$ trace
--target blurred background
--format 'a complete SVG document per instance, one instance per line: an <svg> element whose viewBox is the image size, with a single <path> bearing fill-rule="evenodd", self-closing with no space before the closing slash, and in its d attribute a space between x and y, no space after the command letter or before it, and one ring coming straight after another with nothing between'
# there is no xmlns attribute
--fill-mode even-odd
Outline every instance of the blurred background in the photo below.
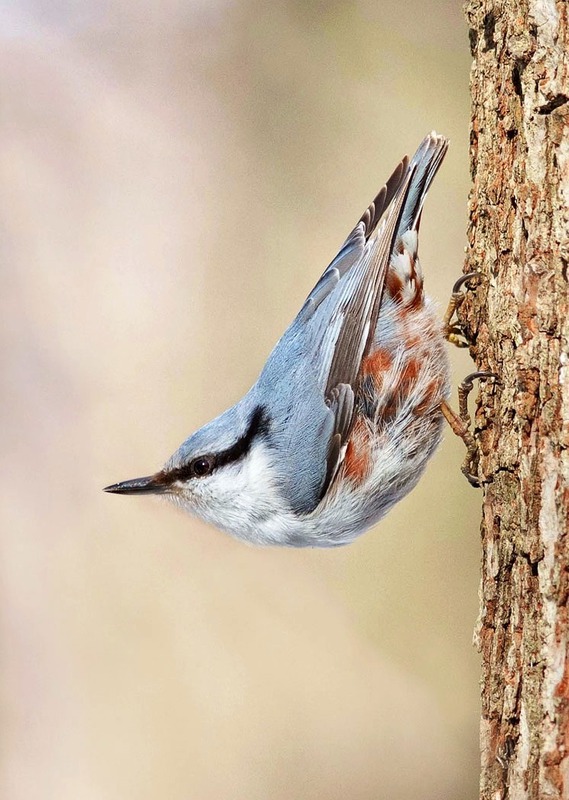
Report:
<svg viewBox="0 0 569 800"><path fill-rule="evenodd" d="M396 163L433 127L452 138L450 152L429 196L423 220L421 254L428 289L443 308L462 268L468 185L468 42L459 2L269 0L16 0L0 3L0 131L2 419L1 633L2 751L0 795L8 800L126 800L278 800L475 799L478 779L478 660L470 642L477 612L479 496L459 473L464 447L449 434L418 488L376 528L346 549L317 552L251 549L155 500L105 495L103 485L156 470L190 432L237 400L255 379L268 353L347 234ZM454 383L472 369L467 353L454 351Z"/></svg>

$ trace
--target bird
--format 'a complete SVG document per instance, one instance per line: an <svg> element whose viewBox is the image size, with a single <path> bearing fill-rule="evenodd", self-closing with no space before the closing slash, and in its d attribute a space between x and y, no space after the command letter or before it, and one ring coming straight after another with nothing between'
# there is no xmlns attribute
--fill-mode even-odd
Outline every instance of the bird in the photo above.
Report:
<svg viewBox="0 0 569 800"><path fill-rule="evenodd" d="M104 487L107 492L126 495L161 494L191 514L249 544L300 547L333 547L349 544L378 521L415 486L442 438L443 412L450 391L449 364L444 328L435 305L425 293L418 253L418 235L425 197L447 151L449 140L433 131L425 137L412 158L404 157L359 220L306 299L297 316L274 347L253 387L233 406L187 438L157 473Z"/></svg>

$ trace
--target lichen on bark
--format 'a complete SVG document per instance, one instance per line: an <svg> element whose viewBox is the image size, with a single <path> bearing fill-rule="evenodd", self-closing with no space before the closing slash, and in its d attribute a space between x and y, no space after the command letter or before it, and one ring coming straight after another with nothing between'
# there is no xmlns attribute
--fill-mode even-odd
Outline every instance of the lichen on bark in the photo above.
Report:
<svg viewBox="0 0 569 800"><path fill-rule="evenodd" d="M568 4L560 0L473 0L465 5L472 51L471 190L466 271L477 270L484 277L469 294L459 313L478 368L495 372L501 383L482 385L475 422L480 449L479 469L483 487L481 605L476 637L482 656L481 797L490 800L529 798L569 798L569 615L569 80Z"/></svg>

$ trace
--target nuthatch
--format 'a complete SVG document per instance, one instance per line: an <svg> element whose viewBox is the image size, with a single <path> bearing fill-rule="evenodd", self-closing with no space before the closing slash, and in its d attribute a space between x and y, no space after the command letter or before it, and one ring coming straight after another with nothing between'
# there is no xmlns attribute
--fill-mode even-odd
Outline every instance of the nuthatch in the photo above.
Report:
<svg viewBox="0 0 569 800"><path fill-rule="evenodd" d="M405 156L354 228L271 353L256 383L238 403L188 438L157 474L108 486L105 491L121 494L162 494L195 515L249 543L297 546L335 546L349 543L378 520L414 487L441 438L444 406L449 393L449 366L443 327L430 300L424 295L422 270L418 258L418 233L424 199L447 150L448 140L432 132L422 142L410 162Z"/></svg>

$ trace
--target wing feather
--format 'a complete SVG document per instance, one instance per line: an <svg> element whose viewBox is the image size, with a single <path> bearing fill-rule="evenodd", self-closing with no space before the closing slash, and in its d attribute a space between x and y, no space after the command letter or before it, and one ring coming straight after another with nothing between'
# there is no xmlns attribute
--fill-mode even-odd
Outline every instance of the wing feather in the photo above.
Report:
<svg viewBox="0 0 569 800"><path fill-rule="evenodd" d="M322 489L323 496L332 482L345 453L345 448L352 429L354 406L352 402L350 419L346 420L346 408L337 405L336 399L339 387L350 386L354 395L357 391L362 363L373 343L386 275L396 241L408 230L418 228L424 197L445 155L448 144L445 138L431 134L424 139L410 164L404 159L358 223L367 234L365 243L358 262L352 264L351 269L337 289L337 304L329 323L329 339L321 352L321 383L326 401L336 414L342 413L342 419L336 421L328 452L326 477ZM369 238L377 226L377 233Z"/></svg>
<svg viewBox="0 0 569 800"><path fill-rule="evenodd" d="M343 459L353 419L355 396L352 387L346 384L340 384L331 391L326 401L334 416L334 425L328 449L327 466L326 474L322 489L322 496L324 495L328 487L333 480L339 466Z"/></svg>
<svg viewBox="0 0 569 800"><path fill-rule="evenodd" d="M324 395L336 417L333 436L331 437L327 460L327 468L322 490L324 496L332 482L343 459L353 422L354 408L353 398L356 390L362 361L369 349L377 321L385 279L393 246L393 240L412 174L408 172L402 179L391 203L385 211L385 218L376 236L367 245L359 264L352 269L334 313L341 321L327 372ZM343 398L348 387L352 398L349 417L344 403L338 403L338 398Z"/></svg>
<svg viewBox="0 0 569 800"><path fill-rule="evenodd" d="M315 286L308 296L298 316L303 321L310 317L352 267L360 261L364 253L366 244L395 195L408 168L409 159L405 157L399 164L390 177L364 212L356 225L346 239L336 256L328 266Z"/></svg>

